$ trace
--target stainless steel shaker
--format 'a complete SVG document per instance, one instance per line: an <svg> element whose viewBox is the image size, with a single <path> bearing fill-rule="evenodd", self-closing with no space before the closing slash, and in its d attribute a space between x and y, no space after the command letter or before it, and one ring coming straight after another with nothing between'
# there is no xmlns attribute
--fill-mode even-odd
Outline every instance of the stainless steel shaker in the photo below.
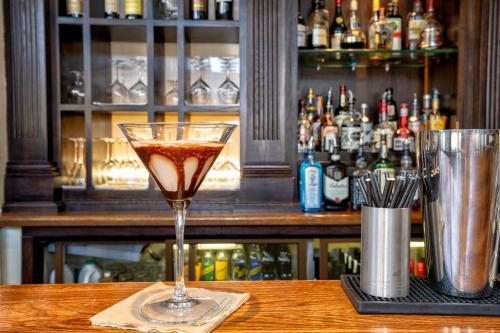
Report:
<svg viewBox="0 0 500 333"><path fill-rule="evenodd" d="M409 268L411 225L411 208L383 208L363 206L362 211L361 240L362 244L361 251L361 262L360 285L362 290L368 294L379 297L392 298L409 296Z"/></svg>
<svg viewBox="0 0 500 333"><path fill-rule="evenodd" d="M499 173L500 169L499 150L500 131L496 130L446 130L422 132L418 134L417 147L418 165L423 184L423 220L428 278L433 288L439 292L454 296L470 298L486 297L490 294L494 285L497 266L499 235Z"/></svg>

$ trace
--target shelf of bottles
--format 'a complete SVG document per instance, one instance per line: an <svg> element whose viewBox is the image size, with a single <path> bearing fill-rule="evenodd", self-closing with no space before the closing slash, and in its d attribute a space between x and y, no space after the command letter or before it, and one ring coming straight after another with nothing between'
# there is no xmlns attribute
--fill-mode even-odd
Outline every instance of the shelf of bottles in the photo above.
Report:
<svg viewBox="0 0 500 333"><path fill-rule="evenodd" d="M240 103L239 2L228 1L186 0L183 8L178 8L177 0L95 0L58 0L56 19L58 27L58 50L60 142L60 162L61 176L56 180L62 188L68 190L145 190L157 188L116 125L125 122L151 122L202 121L239 123ZM234 133L202 185L204 190L238 190L240 181L240 134ZM153 25L153 33L148 33L147 24ZM84 38L84 31L88 31L88 38ZM81 19L89 14L90 20Z"/></svg>
<svg viewBox="0 0 500 333"><path fill-rule="evenodd" d="M63 251L65 260L62 273L64 283L83 283L145 281L164 281L166 276L165 243L141 243L119 244L95 244L75 243L64 245ZM55 283L55 277L56 243L51 243L45 247L44 262L44 283Z"/></svg>
<svg viewBox="0 0 500 333"><path fill-rule="evenodd" d="M195 244L185 245L185 270L184 268L185 279L197 281L229 281L246 280L250 281L265 280L287 280L298 279L298 249L297 244L285 244L269 243L249 244L227 243L205 243L203 244ZM172 245L175 257L176 245ZM174 264L173 271L175 271L175 259Z"/></svg>

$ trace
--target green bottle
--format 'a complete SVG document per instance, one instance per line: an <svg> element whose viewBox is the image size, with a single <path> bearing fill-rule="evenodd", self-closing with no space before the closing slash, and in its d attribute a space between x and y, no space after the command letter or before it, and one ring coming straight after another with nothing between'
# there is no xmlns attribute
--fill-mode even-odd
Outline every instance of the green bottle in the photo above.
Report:
<svg viewBox="0 0 500 333"><path fill-rule="evenodd" d="M214 281L215 277L215 267L214 258L211 252L212 251L206 251L202 259L201 272L201 276L200 280L205 281Z"/></svg>
<svg viewBox="0 0 500 333"><path fill-rule="evenodd" d="M373 169L374 173L381 173L381 183L380 185L383 192L385 184L386 176L387 173L391 178L395 178L395 169L392 163L388 157L388 151L386 137L386 133L380 133L380 144L378 158L373 165Z"/></svg>

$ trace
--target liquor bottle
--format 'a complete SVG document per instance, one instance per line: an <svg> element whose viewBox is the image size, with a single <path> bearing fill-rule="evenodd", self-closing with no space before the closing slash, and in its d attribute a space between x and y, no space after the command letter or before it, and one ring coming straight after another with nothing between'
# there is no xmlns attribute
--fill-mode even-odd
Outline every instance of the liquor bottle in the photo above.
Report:
<svg viewBox="0 0 500 333"><path fill-rule="evenodd" d="M432 110L429 119L429 129L432 130L442 130L446 129L446 121L447 117L441 114L440 111L440 95L438 90L434 88L432 99Z"/></svg>
<svg viewBox="0 0 500 333"><path fill-rule="evenodd" d="M119 18L119 0L105 0L105 4L104 5L105 9L104 14L105 18L111 19L115 19Z"/></svg>
<svg viewBox="0 0 500 333"><path fill-rule="evenodd" d="M370 118L368 104L364 103L362 104L361 105L361 123L362 135L362 139L360 142L362 141L364 146L365 150L370 150L371 145L372 141L373 124Z"/></svg>
<svg viewBox="0 0 500 333"><path fill-rule="evenodd" d="M387 5L388 11L386 21L387 24L392 33L392 50L402 50L402 26L403 22L402 17L398 12L399 4L399 0L393 0Z"/></svg>
<svg viewBox="0 0 500 333"><path fill-rule="evenodd" d="M321 139L322 131L322 121L324 121L323 106L323 96L317 94L316 99L316 113L313 117L313 121L311 127L312 131L312 135L314 139L315 150L317 151L321 151L322 145L322 137Z"/></svg>
<svg viewBox="0 0 500 333"><path fill-rule="evenodd" d="M258 244L251 244L250 247L248 255L248 280L261 280L262 278L262 257L260 248Z"/></svg>
<svg viewBox="0 0 500 333"><path fill-rule="evenodd" d="M300 199L302 211L307 213L320 212L322 209L322 168L320 163L314 160L313 149L313 140L311 137L308 147L308 154L305 160L300 164Z"/></svg>
<svg viewBox="0 0 500 333"><path fill-rule="evenodd" d="M378 49L385 49L392 50L392 42L393 40L392 35L392 31L387 23L386 17L385 14L385 8L381 7L383 8L380 8L380 21L379 28L380 44L378 45ZM389 57L389 55L386 56Z"/></svg>
<svg viewBox="0 0 500 333"><path fill-rule="evenodd" d="M328 94L326 106L326 110L324 118L324 121L322 129L322 151L329 151L330 143L331 142L338 137L339 133L339 128L333 119L334 109L333 111L332 96L332 91L330 87Z"/></svg>
<svg viewBox="0 0 500 333"><path fill-rule="evenodd" d="M436 49L441 47L443 43L443 29L441 25L435 17L434 6L434 0L427 0L427 11L424 17L425 23L421 32L420 36L419 49Z"/></svg>
<svg viewBox="0 0 500 333"><path fill-rule="evenodd" d="M415 135L408 127L408 103L401 103L400 114L400 125L394 137L393 142L393 150L396 151L403 152L405 143L408 143L411 151L414 151L415 141Z"/></svg>
<svg viewBox="0 0 500 333"><path fill-rule="evenodd" d="M415 134L421 130L422 126L419 115L420 108L418 100L418 96L415 92L414 97L412 103L411 111L409 119L409 123L408 126L411 131Z"/></svg>
<svg viewBox="0 0 500 333"><path fill-rule="evenodd" d="M216 0L216 19L219 20L233 20L233 0Z"/></svg>
<svg viewBox="0 0 500 333"><path fill-rule="evenodd" d="M231 280L246 280L247 276L246 257L246 255L244 249L239 247L234 250L233 251L231 258Z"/></svg>
<svg viewBox="0 0 500 333"><path fill-rule="evenodd" d="M343 16L342 9L342 4L343 0L336 0L335 16L330 26L330 48L334 50L341 50L341 44L343 36L347 29L345 23Z"/></svg>
<svg viewBox="0 0 500 333"><path fill-rule="evenodd" d="M423 29L425 22L423 15L422 2L421 0L414 0L413 11L408 14L407 33L406 43L406 47L411 50L417 50L420 40L420 35Z"/></svg>
<svg viewBox="0 0 500 333"><path fill-rule="evenodd" d="M362 132L361 122L359 113L355 111L355 99L351 91L349 91L348 113L347 117L343 120L341 130L341 151L354 152L358 150L360 137Z"/></svg>
<svg viewBox="0 0 500 333"><path fill-rule="evenodd" d="M427 94L423 95L423 102L422 111L421 118L422 116L421 122L424 128L424 130L429 130L430 128L429 119L430 121L430 116L432 112L431 103L432 98L430 94Z"/></svg>
<svg viewBox="0 0 500 333"><path fill-rule="evenodd" d="M345 85L341 85L339 88L339 104L334 113L334 120L337 124L339 127L340 130L342 125L343 120L347 117L348 113L347 96L347 89Z"/></svg>
<svg viewBox="0 0 500 333"><path fill-rule="evenodd" d="M327 48L329 44L328 35L329 15L328 11L324 7L324 0L313 0L313 10L310 16L308 23L307 29L308 45L314 48Z"/></svg>
<svg viewBox="0 0 500 333"><path fill-rule="evenodd" d="M143 4L142 0L125 0L125 17L128 19L141 19L143 16Z"/></svg>
<svg viewBox="0 0 500 333"><path fill-rule="evenodd" d="M66 0L66 14L69 16L76 18L81 18L83 15L83 9L82 0Z"/></svg>
<svg viewBox="0 0 500 333"><path fill-rule="evenodd" d="M311 127L309 122L307 118L306 107L302 100L301 105L301 110L299 115L298 126L298 152L301 153L305 153L307 149L307 145L311 136Z"/></svg>
<svg viewBox="0 0 500 333"><path fill-rule="evenodd" d="M298 48L307 48L307 29L304 17L301 15L300 10L300 0L298 6L299 10L298 11L297 32L297 44Z"/></svg>
<svg viewBox="0 0 500 333"><path fill-rule="evenodd" d="M340 155L337 143L335 140L330 147L331 160L332 162L325 167L323 179L323 191L325 202L325 210L332 211L343 211L348 209L349 197L349 178L347 174L345 165L340 160Z"/></svg>
<svg viewBox="0 0 500 333"><path fill-rule="evenodd" d="M388 150L386 138L386 134L380 134L380 145L379 152L377 160L373 163L373 171L376 173L380 173L381 177L380 184L383 191L385 185L386 175L387 174L391 177L395 177L395 169L392 163L388 157Z"/></svg>
<svg viewBox="0 0 500 333"><path fill-rule="evenodd" d="M215 258L215 280L218 281L225 281L229 279L229 258L225 250L219 250L216 255Z"/></svg>
<svg viewBox="0 0 500 333"><path fill-rule="evenodd" d="M375 127L373 134L373 138L375 142L375 149L380 150L381 135L384 135L386 139L387 148L392 150L392 142L395 130L395 129L387 120L387 101L383 98L380 103L379 118L379 123Z"/></svg>
<svg viewBox="0 0 500 333"><path fill-rule="evenodd" d="M347 31L343 34L341 46L342 49L361 49L365 47L366 43L366 38L365 34L362 29L357 13L358 9L358 0L350 0L350 14L349 27Z"/></svg>
<svg viewBox="0 0 500 333"><path fill-rule="evenodd" d="M369 49L378 49L380 42L380 0L373 0L372 5L372 12L373 14L370 21L368 39L368 43Z"/></svg>
<svg viewBox="0 0 500 333"><path fill-rule="evenodd" d="M291 255L287 244L281 244L279 248L279 254L277 260L277 264L278 278L281 280L291 280L292 278L292 274Z"/></svg>
<svg viewBox="0 0 500 333"><path fill-rule="evenodd" d="M208 0L191 0L190 3L190 18L194 20L207 20L208 18Z"/></svg>
<svg viewBox="0 0 500 333"><path fill-rule="evenodd" d="M269 244L268 246L264 246L262 252L262 276L263 280L274 280L275 278L275 260L272 254L271 248Z"/></svg>
<svg viewBox="0 0 500 333"><path fill-rule="evenodd" d="M389 123L393 126L396 130L398 126L397 122L398 118L398 113L397 104L395 100L394 99L393 88L388 88L387 87L385 96L387 101L387 115Z"/></svg>
<svg viewBox="0 0 500 333"><path fill-rule="evenodd" d="M367 167L367 162L364 156L364 152L363 148L364 144L364 136L362 135L360 139L360 143L358 151L355 162L355 167L352 172L352 177L350 181L349 191L350 193L351 209L355 211L361 209L361 206L366 203L361 193L361 189L359 188L359 184L356 180L362 177L369 173L370 171Z"/></svg>
<svg viewBox="0 0 500 333"><path fill-rule="evenodd" d="M417 169L413 165L412 157L410 151L411 143L408 139L404 141L403 147L403 151L400 162L400 167L398 175L406 177L406 175L410 175L414 176L417 175ZM412 208L417 209L419 206L419 191L416 191L415 195L413 199Z"/></svg>
<svg viewBox="0 0 500 333"><path fill-rule="evenodd" d="M205 252L202 259L201 270L201 275L200 280L205 281L214 281L215 275L215 270L214 259L211 251L205 251Z"/></svg>

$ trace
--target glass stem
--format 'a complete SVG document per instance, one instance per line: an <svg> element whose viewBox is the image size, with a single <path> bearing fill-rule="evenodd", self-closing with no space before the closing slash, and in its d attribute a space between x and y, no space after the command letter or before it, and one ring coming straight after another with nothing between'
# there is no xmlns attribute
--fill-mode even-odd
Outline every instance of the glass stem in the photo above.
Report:
<svg viewBox="0 0 500 333"><path fill-rule="evenodd" d="M183 201L175 201L173 204L174 217L175 221L176 243L177 247L176 264L175 280L176 282L174 292L172 298L174 301L179 302L185 301L189 299L185 286L184 279L184 233L186 210L187 206L187 202Z"/></svg>

